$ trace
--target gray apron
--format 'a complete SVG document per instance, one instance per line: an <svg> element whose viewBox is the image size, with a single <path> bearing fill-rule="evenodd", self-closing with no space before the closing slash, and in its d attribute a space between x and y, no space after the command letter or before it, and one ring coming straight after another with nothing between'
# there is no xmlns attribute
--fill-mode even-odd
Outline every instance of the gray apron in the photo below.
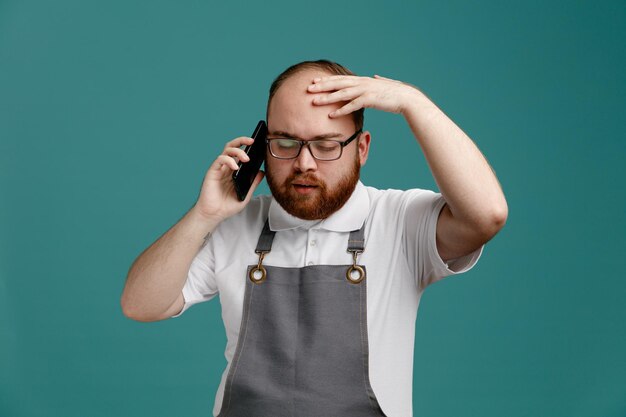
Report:
<svg viewBox="0 0 626 417"><path fill-rule="evenodd" d="M366 278L365 267L356 264L357 256L364 248L364 227L350 233L347 250L353 254L353 265L316 265L299 268L291 267L263 266L263 257L270 251L274 235L266 221L256 248L259 258L258 265L248 266L241 327L236 349L226 382L220 417L377 417L384 416L369 382L368 355Z"/></svg>

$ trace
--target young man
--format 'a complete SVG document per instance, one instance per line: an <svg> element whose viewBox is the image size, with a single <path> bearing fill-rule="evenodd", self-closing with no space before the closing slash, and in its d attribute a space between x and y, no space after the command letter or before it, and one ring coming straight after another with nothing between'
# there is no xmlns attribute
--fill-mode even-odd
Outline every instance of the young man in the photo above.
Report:
<svg viewBox="0 0 626 417"><path fill-rule="evenodd" d="M214 411L215 416L311 416L412 416L412 381L415 320L420 298L427 285L444 277L469 270L477 262L484 244L500 230L507 218L507 204L496 177L477 147L448 117L421 92L411 85L382 77L358 77L340 65L329 61L307 61L288 68L271 86L267 109L268 137L266 167L271 196L250 197L264 174L257 175L251 192L242 203L236 198L231 178L239 160L249 159L239 147L253 142L244 136L230 141L207 171L197 203L178 223L151 246L133 263L122 298L122 309L128 317L142 321L160 320L179 315L193 304L211 299L219 293L227 336L226 356L228 364L217 392ZM371 134L362 130L364 107L402 114L409 124L427 160L442 194L422 189L381 191L361 184L358 172L367 160Z"/></svg>

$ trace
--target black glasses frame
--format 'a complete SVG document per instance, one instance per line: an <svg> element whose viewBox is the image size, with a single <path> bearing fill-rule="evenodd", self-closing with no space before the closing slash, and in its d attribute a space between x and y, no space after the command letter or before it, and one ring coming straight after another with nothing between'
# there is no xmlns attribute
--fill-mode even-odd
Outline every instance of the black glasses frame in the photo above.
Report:
<svg viewBox="0 0 626 417"><path fill-rule="evenodd" d="M270 153L275 158L284 160L295 159L299 156L302 150L303 146L307 146L311 143L323 141L330 141L338 143L340 146L340 152L338 157L331 159L321 159L316 157L309 146L309 151L314 159L322 161L333 161L341 158L343 152L343 148L359 136L360 133L362 133L362 129L358 129L354 134L344 141L334 140L330 139L310 140L311 141L304 140L300 140L289 138L274 138L266 139L267 146ZM298 143L300 145L298 151L296 155L292 157L280 157L274 154L271 149L270 142L276 140L284 140L286 139L291 140Z"/></svg>

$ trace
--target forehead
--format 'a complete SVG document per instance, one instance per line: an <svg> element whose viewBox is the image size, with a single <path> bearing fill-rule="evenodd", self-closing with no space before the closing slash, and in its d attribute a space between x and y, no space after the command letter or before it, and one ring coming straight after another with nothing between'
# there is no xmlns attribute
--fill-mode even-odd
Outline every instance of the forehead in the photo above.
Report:
<svg viewBox="0 0 626 417"><path fill-rule="evenodd" d="M330 132L340 132L347 135L355 128L352 116L348 115L337 118L329 118L328 113L343 106L346 102L336 103L325 105L314 105L312 101L314 97L328 93L310 93L306 90L314 78L328 76L328 73L318 70L306 70L296 74L285 80L275 93L268 109L268 126L270 134L276 131L288 132L302 138L307 138Z"/></svg>

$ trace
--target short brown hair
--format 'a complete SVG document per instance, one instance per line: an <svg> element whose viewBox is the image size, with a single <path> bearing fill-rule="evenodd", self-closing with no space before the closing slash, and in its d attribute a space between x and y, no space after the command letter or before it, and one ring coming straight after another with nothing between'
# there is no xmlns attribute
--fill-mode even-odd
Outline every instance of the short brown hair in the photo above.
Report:
<svg viewBox="0 0 626 417"><path fill-rule="evenodd" d="M273 82L270 87L266 113L266 119L267 121L271 101L276 92L285 80L299 72L309 69L318 69L329 73L333 75L357 75L338 63L322 59L323 60L309 61L305 61L292 65L281 73ZM351 113L357 130L363 129L364 115L364 109L362 108Z"/></svg>

